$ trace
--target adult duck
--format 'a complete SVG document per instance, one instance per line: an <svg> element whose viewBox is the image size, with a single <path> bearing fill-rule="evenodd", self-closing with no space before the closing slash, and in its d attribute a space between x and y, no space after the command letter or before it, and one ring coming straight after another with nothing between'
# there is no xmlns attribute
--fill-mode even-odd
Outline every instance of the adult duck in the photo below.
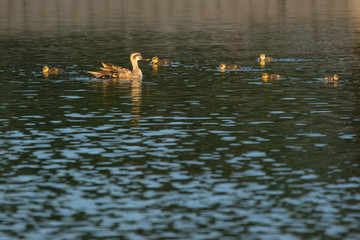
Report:
<svg viewBox="0 0 360 240"><path fill-rule="evenodd" d="M106 72L115 73L117 73L117 78L126 79L138 78L142 78L143 76L141 69L139 68L138 61L142 60L147 61L150 59L143 59L141 54L138 52L134 52L130 54L130 59L132 66L132 71L128 69L120 67L110 63L102 62L103 67L101 68L100 69ZM100 72L93 72L89 71L89 73L93 74L96 78L98 74Z"/></svg>

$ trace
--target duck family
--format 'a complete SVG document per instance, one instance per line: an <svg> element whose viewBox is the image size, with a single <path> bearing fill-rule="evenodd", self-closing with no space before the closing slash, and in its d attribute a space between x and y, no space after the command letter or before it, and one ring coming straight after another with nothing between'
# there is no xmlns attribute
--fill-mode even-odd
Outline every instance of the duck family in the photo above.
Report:
<svg viewBox="0 0 360 240"><path fill-rule="evenodd" d="M100 67L101 71L87 71L99 79L136 79L134 78L142 79L143 75L138 62L141 61L149 61L150 59L146 59L138 52L132 52L130 55L130 61L132 65L132 70L127 69L110 63L102 62L102 67ZM50 68L46 65L43 68L43 75L47 77L53 75L60 75L63 71L62 69L54 67ZM151 59L150 64L154 67L161 66L169 66L173 63L168 60L161 60L156 56ZM277 74L270 74L265 72L261 74L261 79L265 82L272 80L276 80L283 79L284 76ZM234 64L226 65L225 63L221 63L218 68L222 72L229 70L241 70L240 65ZM266 62L273 62L275 58L269 57L262 53L259 56L258 60L262 66ZM332 82L337 83L339 80L339 74L334 74L336 75L323 77L322 80L325 82Z"/></svg>

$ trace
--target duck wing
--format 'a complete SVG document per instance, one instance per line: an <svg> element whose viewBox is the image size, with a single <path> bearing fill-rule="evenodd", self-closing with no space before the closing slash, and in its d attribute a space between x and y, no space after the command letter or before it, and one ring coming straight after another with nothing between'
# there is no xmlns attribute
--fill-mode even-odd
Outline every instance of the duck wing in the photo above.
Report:
<svg viewBox="0 0 360 240"><path fill-rule="evenodd" d="M112 78L112 76L113 72L109 71L101 71L97 72L91 71L89 71L87 72L92 74L97 78Z"/></svg>
<svg viewBox="0 0 360 240"><path fill-rule="evenodd" d="M120 67L110 63L102 62L103 68L100 68L101 70L113 72L117 72L119 78L130 78L134 77L134 76L133 72L128 69Z"/></svg>
<svg viewBox="0 0 360 240"><path fill-rule="evenodd" d="M119 67L115 65L110 63L102 62L101 62L103 66L103 67L110 68L116 68Z"/></svg>
<svg viewBox="0 0 360 240"><path fill-rule="evenodd" d="M106 71L108 70L113 71L122 72L124 69L129 71L129 70L115 65L110 63L102 62L103 68L100 68Z"/></svg>

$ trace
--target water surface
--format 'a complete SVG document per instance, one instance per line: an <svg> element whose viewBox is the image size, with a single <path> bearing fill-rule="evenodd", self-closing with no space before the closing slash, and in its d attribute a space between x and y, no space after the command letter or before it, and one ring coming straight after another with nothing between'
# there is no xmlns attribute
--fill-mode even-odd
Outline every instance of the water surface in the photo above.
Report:
<svg viewBox="0 0 360 240"><path fill-rule="evenodd" d="M191 1L75 1L19 1L1 0L0 21L0 95L0 239L358 239L360 219L359 137L360 127L360 47L360 4L356 1L230 1L201 0ZM157 56L174 61L172 66L155 68L145 62L140 63L144 76L143 81L95 80L87 71L97 70L102 60L130 68L129 55L135 49L145 57ZM64 72L61 76L45 78L40 71L44 64L63 68ZM218 72L219 63L242 65L241 71ZM276 81L261 81L262 72L281 74L286 78ZM261 66L256 60L261 52L273 57L275 61ZM335 74L340 74L340 83L324 83L321 78Z"/></svg>

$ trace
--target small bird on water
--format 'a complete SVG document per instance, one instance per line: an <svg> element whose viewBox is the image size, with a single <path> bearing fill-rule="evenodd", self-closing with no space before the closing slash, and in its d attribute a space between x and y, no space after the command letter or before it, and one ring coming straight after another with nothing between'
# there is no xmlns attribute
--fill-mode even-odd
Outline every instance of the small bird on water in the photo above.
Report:
<svg viewBox="0 0 360 240"><path fill-rule="evenodd" d="M332 82L338 82L339 78L339 76L340 75L336 74L333 76L328 76L324 78L323 77L323 81Z"/></svg>
<svg viewBox="0 0 360 240"><path fill-rule="evenodd" d="M258 59L258 60L263 61L269 62L270 61L274 61L274 59L270 57L266 57L266 55L264 54L260 54L259 58Z"/></svg>
<svg viewBox="0 0 360 240"><path fill-rule="evenodd" d="M63 71L62 69L54 67L52 68L50 68L46 65L45 65L42 70L43 70L43 75L47 76L46 77L50 75L58 75L62 73Z"/></svg>
<svg viewBox="0 0 360 240"><path fill-rule="evenodd" d="M154 65L152 66L164 66L171 65L172 63L171 61L167 60L159 60L159 58L157 57L153 57L151 62L149 63L152 64Z"/></svg>

